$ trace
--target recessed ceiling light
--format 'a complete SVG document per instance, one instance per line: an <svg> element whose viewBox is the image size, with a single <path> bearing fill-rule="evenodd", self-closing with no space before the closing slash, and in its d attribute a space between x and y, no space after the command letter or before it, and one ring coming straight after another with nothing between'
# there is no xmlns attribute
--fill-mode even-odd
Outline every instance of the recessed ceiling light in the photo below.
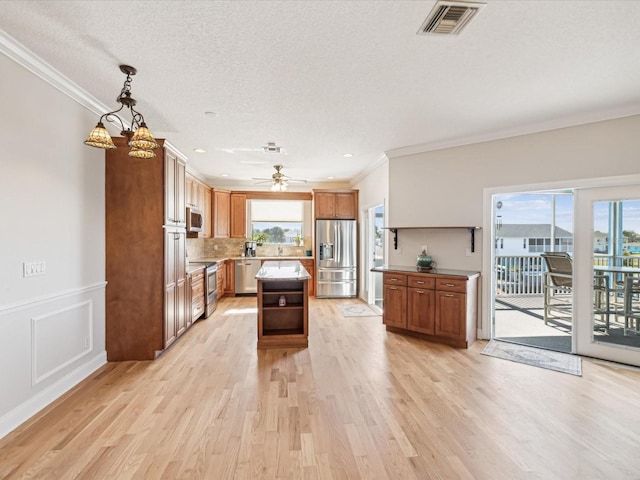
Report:
<svg viewBox="0 0 640 480"><path fill-rule="evenodd" d="M205 114L204 115L208 117L215 117L217 114L215 112L211 111L207 111L203 113Z"/></svg>
<svg viewBox="0 0 640 480"><path fill-rule="evenodd" d="M221 174L221 177L227 177L230 175L228 174L225 173Z"/></svg>
<svg viewBox="0 0 640 480"><path fill-rule="evenodd" d="M342 155L344 156L342 157L349 158L353 156L354 155L350 153L346 153Z"/></svg>
<svg viewBox="0 0 640 480"><path fill-rule="evenodd" d="M327 179L333 179L336 177L332 176L328 176Z"/></svg>
<svg viewBox="0 0 640 480"><path fill-rule="evenodd" d="M205 153L206 151L205 149L201 148L194 148L194 152L201 153Z"/></svg>

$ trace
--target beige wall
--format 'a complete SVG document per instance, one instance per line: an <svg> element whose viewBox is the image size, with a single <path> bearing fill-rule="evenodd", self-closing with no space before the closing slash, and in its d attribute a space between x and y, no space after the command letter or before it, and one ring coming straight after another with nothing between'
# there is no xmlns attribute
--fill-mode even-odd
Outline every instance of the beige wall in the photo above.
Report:
<svg viewBox="0 0 640 480"><path fill-rule="evenodd" d="M575 180L633 174L639 173L640 137L640 115L562 129L389 159L389 226L426 226L483 225L483 194L484 188L565 181L568 187ZM421 246L426 243L431 254L441 267L474 270L482 270L482 233L476 234L476 252L467 258L465 249L469 247L469 234L464 230L408 230L399 232L399 250L390 249L389 263L413 265Z"/></svg>

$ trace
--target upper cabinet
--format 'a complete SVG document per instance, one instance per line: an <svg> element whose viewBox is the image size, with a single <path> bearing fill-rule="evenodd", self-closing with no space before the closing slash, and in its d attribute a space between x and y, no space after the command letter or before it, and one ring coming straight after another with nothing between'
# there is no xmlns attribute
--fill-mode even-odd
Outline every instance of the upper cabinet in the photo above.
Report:
<svg viewBox="0 0 640 480"><path fill-rule="evenodd" d="M165 172L165 217L164 221L165 225L186 226L185 183L186 165L186 161L182 158L165 144L164 152Z"/></svg>
<svg viewBox="0 0 640 480"><path fill-rule="evenodd" d="M230 234L230 190L213 189L213 238L229 238Z"/></svg>
<svg viewBox="0 0 640 480"><path fill-rule="evenodd" d="M246 194L231 192L230 195L230 238L247 238L246 227Z"/></svg>
<svg viewBox="0 0 640 480"><path fill-rule="evenodd" d="M203 215L204 224L202 232L187 235L191 236L197 236L200 238L210 238L212 234L212 199L211 188L194 177L187 173L185 183L186 205L188 207L198 209Z"/></svg>
<svg viewBox="0 0 640 480"><path fill-rule="evenodd" d="M357 219L358 207L358 190L317 190L313 190L314 212L315 219Z"/></svg>

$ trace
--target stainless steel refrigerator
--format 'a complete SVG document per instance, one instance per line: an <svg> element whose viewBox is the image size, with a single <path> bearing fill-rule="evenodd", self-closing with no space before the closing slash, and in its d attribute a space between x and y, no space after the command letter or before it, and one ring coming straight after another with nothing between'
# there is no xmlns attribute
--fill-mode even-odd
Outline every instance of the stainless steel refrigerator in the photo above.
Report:
<svg viewBox="0 0 640 480"><path fill-rule="evenodd" d="M316 227L315 231L316 239L316 277L317 285L316 298L357 297L357 229L355 220L316 220Z"/></svg>

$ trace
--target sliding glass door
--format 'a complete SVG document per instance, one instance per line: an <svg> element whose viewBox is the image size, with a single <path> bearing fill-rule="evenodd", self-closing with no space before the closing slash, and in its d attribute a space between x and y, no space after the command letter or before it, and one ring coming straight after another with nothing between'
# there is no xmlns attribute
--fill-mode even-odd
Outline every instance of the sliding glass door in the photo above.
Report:
<svg viewBox="0 0 640 480"><path fill-rule="evenodd" d="M593 188L579 190L576 195L576 217L578 221L575 243L576 259L574 276L575 294L574 298L575 308L574 316L575 326L576 353L634 365L640 366L640 185L619 187Z"/></svg>

